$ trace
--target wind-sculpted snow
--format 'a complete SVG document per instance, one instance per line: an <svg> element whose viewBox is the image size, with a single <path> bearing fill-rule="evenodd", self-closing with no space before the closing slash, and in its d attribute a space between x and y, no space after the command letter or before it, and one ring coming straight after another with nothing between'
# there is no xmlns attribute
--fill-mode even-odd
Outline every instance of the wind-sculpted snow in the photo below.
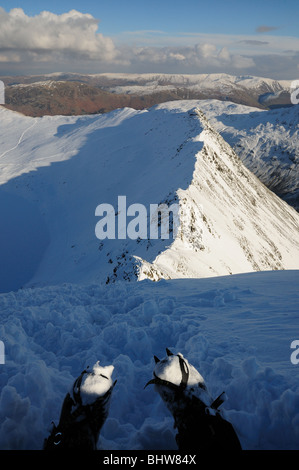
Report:
<svg viewBox="0 0 299 470"><path fill-rule="evenodd" d="M62 286L27 289L0 295L1 326L0 337L5 345L5 364L0 365L0 449L40 449L53 420L57 425L63 400L73 383L83 370L99 361L101 367L114 366L112 381L117 380L112 396L109 415L100 435L99 447L103 449L176 449L174 437L173 420L157 393L151 387L143 388L153 375L155 365L154 354L163 359L166 347L175 353L180 352L201 374L213 399L225 390L227 399L221 407L226 417L233 423L244 449L298 449L299 436L298 365L292 364L290 344L298 337L298 293L299 271L274 272L246 274L198 280L173 280L154 283L147 280L136 283L122 282L101 286L95 284L87 286L66 284Z"/></svg>

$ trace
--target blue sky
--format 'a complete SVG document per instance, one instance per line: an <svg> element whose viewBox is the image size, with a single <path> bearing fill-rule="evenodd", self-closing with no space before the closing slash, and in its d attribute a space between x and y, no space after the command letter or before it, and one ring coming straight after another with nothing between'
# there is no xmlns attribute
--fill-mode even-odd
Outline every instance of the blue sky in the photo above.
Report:
<svg viewBox="0 0 299 470"><path fill-rule="evenodd" d="M55 66L57 72L63 64L69 68L77 67L91 72L116 71L190 73L225 72L266 75L276 78L296 78L299 74L299 0L254 0L250 1L198 0L147 0L72 1L37 1L7 0L0 3L3 13L0 18L0 74L11 71L28 73L31 65L34 72ZM58 32L66 40L55 46L58 25L69 31L72 19L62 23L59 19L72 9L86 15L76 19L76 28L74 32L78 39L82 33L82 39L75 61L76 37L71 45L70 33ZM24 13L23 17L10 14L11 9L20 8ZM44 10L56 15L48 20L40 14ZM39 43L33 30L35 26L40 35ZM88 42L83 34L88 30ZM81 46L86 42L86 50ZM8 30L6 37L3 30ZM57 28L52 28L56 22Z"/></svg>
<svg viewBox="0 0 299 470"><path fill-rule="evenodd" d="M145 30L158 30L171 33L187 32L245 34L254 34L257 27L262 26L277 27L276 35L299 36L299 0L253 0L249 1L231 0L226 1L222 0L134 0L84 1L77 0L67 1L41 1L23 0L15 1L8 0L1 1L0 5L7 11L13 8L22 8L27 15L31 16L36 15L44 10L50 11L59 14L75 9L83 13L89 13L101 21L100 28L104 34L113 35L124 31Z"/></svg>

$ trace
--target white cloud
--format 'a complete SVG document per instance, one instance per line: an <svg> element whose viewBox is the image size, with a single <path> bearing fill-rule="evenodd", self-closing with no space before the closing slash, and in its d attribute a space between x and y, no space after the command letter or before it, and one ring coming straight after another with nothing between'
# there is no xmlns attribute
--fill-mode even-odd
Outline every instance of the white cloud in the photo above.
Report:
<svg viewBox="0 0 299 470"><path fill-rule="evenodd" d="M182 54L178 53L174 53L172 51L169 55L169 57L175 59L173 60L182 61L186 59L186 57Z"/></svg>
<svg viewBox="0 0 299 470"><path fill-rule="evenodd" d="M223 69L246 69L254 66L254 60L250 58L240 56L239 54L231 54L227 47L217 48L214 44L204 43L192 46L176 47L145 47L133 48L126 52L130 57L130 61L134 66L141 62L146 64L150 67L159 64L165 70L176 65L181 67L187 71L192 69L193 72L197 71L199 73L208 71L209 67L215 70L223 71Z"/></svg>
<svg viewBox="0 0 299 470"><path fill-rule="evenodd" d="M225 61L229 61L231 58L231 56L227 48L228 47L224 47L219 51L218 56L219 58L224 60Z"/></svg>
<svg viewBox="0 0 299 470"><path fill-rule="evenodd" d="M27 16L21 8L12 9L8 14L0 7L0 53L3 60L12 62L25 60L40 61L45 61L45 58L50 59L61 60L78 57L90 60L96 60L108 62L118 61L119 53L111 38L105 37L101 34L97 32L98 26L98 20L94 18L89 14L84 14L75 10L59 15L46 11L40 13L39 15L32 17Z"/></svg>
<svg viewBox="0 0 299 470"><path fill-rule="evenodd" d="M217 49L215 45L207 43L203 43L205 44L196 44L195 47L196 54L201 57L206 58L214 57Z"/></svg>

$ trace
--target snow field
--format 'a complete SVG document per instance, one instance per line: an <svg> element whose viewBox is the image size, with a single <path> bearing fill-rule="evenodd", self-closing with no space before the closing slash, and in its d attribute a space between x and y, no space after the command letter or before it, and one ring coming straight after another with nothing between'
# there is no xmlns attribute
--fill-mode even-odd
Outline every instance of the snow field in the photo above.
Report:
<svg viewBox="0 0 299 470"><path fill-rule="evenodd" d="M153 387L143 388L152 377L155 365L153 355L164 358L166 346L174 353L180 352L202 375L213 399L225 390L228 399L222 406L225 415L233 424L245 449L298 449L299 435L299 408L298 369L290 362L290 343L299 337L298 324L298 271L263 272L205 279L160 281L156 283L147 280L136 283L118 282L112 285L83 285L65 284L61 286L27 289L0 295L1 326L0 337L5 345L5 364L1 365L0 386L0 449L40 449L52 421L57 424L64 396L83 369L98 362L101 367L113 366L112 380L118 379L112 395L109 416L100 434L99 447L106 450L165 449L176 449L172 418Z"/></svg>

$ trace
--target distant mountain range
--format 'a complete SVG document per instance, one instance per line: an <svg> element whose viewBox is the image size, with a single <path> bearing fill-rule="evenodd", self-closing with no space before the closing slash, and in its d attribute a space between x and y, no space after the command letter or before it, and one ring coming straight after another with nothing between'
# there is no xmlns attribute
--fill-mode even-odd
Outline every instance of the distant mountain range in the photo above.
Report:
<svg viewBox="0 0 299 470"><path fill-rule="evenodd" d="M224 74L177 75L165 74L101 74L89 75L69 73L56 73L47 75L8 77L0 77L5 84L6 107L12 110L19 111L28 116L89 114L109 112L114 109L126 107L137 109L144 109L154 105L174 100L197 99L214 99L233 102L262 109L271 109L277 107L290 106L290 81L280 81L264 78L248 76L232 76Z"/></svg>

